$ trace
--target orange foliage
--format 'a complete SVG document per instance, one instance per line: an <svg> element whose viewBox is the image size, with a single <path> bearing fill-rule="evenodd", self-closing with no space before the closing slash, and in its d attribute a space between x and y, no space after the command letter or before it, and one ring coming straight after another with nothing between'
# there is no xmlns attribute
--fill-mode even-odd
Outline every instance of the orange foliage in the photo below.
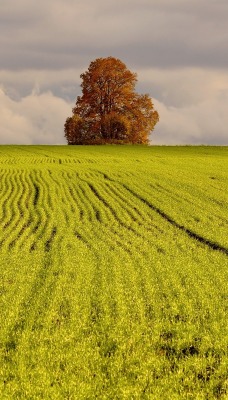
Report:
<svg viewBox="0 0 228 400"><path fill-rule="evenodd" d="M73 115L66 120L64 128L65 134L68 144L88 144L111 143L148 143L148 137L150 133L159 119L158 113L154 109L152 102L148 94L140 95L135 92L135 85L137 81L136 74L129 71L124 63L118 59L111 57L106 58L99 58L90 63L88 70L80 76L82 79L82 96L77 97L76 104L73 110Z"/></svg>

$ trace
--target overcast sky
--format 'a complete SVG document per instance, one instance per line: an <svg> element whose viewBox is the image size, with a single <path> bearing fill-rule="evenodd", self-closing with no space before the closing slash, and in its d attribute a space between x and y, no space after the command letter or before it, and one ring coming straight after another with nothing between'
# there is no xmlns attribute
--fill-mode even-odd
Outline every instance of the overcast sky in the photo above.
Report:
<svg viewBox="0 0 228 400"><path fill-rule="evenodd" d="M86 70L92 60L101 57L113 56L122 60L131 71L138 73L138 82L136 90L141 93L149 93L160 116L160 121L151 136L152 144L228 144L228 0L56 0L0 0L0 144L34 144L38 143L51 144L65 144L63 126L66 118L70 115L77 96L81 94L80 74Z"/></svg>

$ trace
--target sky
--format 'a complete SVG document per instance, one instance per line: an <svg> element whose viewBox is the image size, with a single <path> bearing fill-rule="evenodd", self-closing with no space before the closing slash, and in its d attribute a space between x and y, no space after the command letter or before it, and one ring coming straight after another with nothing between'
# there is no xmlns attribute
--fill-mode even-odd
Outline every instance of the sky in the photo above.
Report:
<svg viewBox="0 0 228 400"><path fill-rule="evenodd" d="M76 97L81 94L81 83L80 74L86 71L91 61L101 57L113 56L123 61L130 70L137 73L138 79L136 91L140 93L148 93L152 98L155 109L159 112L160 120L150 137L151 143L164 145L189 144L228 145L228 139L228 10L228 0L52 0L0 0L0 144L67 144L64 135L64 124L67 117L71 116Z"/></svg>

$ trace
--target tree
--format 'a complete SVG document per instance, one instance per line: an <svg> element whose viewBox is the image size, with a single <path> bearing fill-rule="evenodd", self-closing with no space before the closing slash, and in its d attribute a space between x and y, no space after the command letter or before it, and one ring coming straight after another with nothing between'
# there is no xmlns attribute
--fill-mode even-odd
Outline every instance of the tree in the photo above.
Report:
<svg viewBox="0 0 228 400"><path fill-rule="evenodd" d="M144 144L148 143L148 137L159 119L158 112L154 110L152 101L148 94L141 95L135 92L135 85L137 81L137 75L129 71L124 63L118 59L111 57L106 58L99 58L91 62L87 71L79 76L82 78L82 95L77 97L76 104L72 110L73 115L67 118L64 127L65 134L68 144L85 144L108 143L139 143Z"/></svg>

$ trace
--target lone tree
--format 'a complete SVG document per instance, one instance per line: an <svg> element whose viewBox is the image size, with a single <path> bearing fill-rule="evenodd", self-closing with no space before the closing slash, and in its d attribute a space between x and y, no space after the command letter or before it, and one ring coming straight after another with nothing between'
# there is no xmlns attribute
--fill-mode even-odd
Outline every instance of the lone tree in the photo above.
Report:
<svg viewBox="0 0 228 400"><path fill-rule="evenodd" d="M75 107L72 109L73 115L67 118L64 127L65 136L69 145L84 144L121 143L144 144L148 144L148 137L150 133L159 119L158 112L154 110L154 106L148 94L140 95L134 91L137 80L136 74L127 69L126 65L118 59L111 57L107 58L99 58L91 62L87 71L79 76L82 78L82 96L78 96Z"/></svg>

